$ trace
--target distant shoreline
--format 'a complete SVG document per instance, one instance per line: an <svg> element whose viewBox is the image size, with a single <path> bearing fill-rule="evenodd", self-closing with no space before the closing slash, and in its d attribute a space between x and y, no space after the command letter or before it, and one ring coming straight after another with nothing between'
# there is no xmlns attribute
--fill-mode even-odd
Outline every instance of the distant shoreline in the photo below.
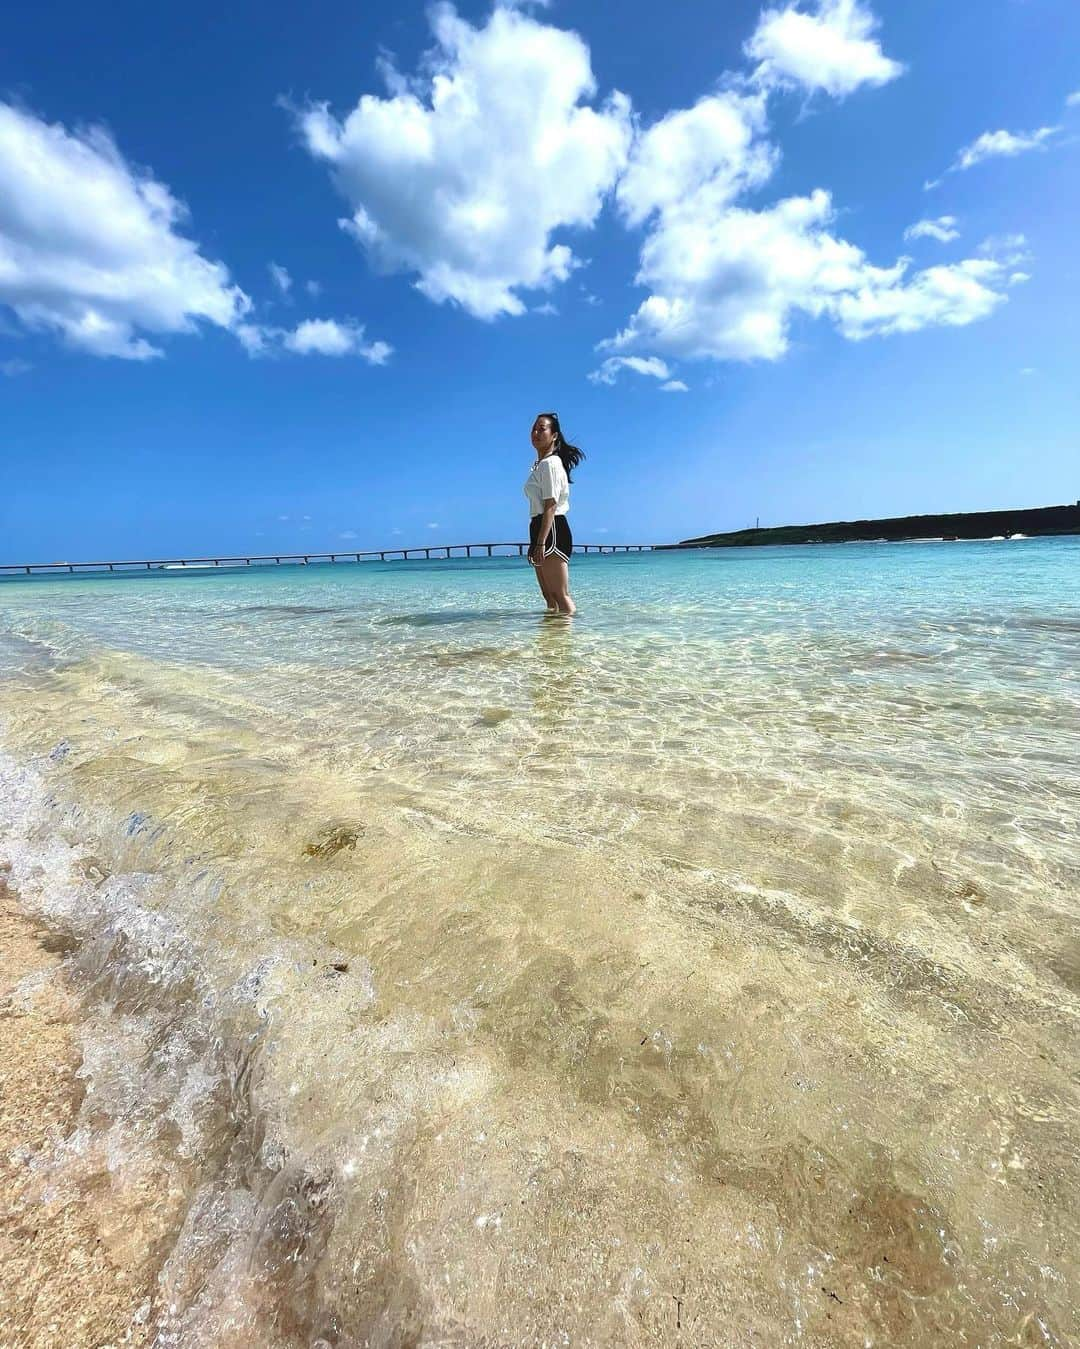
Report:
<svg viewBox="0 0 1080 1349"><path fill-rule="evenodd" d="M655 545L656 550L714 547L734 547L818 543L989 540L1022 536L1029 537L1080 534L1080 504L1027 509L924 515L748 529L715 533L665 545Z"/></svg>

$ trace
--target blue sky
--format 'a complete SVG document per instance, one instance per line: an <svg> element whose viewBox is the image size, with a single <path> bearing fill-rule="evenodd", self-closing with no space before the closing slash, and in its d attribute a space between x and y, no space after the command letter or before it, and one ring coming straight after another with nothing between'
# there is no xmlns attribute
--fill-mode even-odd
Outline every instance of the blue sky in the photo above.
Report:
<svg viewBox="0 0 1080 1349"><path fill-rule="evenodd" d="M589 456L575 476L572 517L579 541L659 542L741 525L1062 502L1080 497L1077 220L1080 215L1080 8L1071 0L923 0L625 3L478 4L147 6L124 1L96 9L56 2L13 9L0 57L0 561L392 546L523 537L531 417L550 407Z"/></svg>

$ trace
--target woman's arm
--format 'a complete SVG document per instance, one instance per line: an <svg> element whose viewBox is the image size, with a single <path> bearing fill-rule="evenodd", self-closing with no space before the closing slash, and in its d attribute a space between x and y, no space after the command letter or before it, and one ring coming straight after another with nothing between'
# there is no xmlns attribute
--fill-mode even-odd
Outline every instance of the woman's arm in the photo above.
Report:
<svg viewBox="0 0 1080 1349"><path fill-rule="evenodd" d="M529 560L535 565L543 559L544 544L552 526L555 512L556 498L545 498L543 511L535 549L535 557L532 549L529 553Z"/></svg>

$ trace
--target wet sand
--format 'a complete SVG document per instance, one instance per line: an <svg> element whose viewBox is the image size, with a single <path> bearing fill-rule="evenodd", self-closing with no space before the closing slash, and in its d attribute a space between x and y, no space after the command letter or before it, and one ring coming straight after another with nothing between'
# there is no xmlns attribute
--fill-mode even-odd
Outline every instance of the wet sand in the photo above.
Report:
<svg viewBox="0 0 1080 1349"><path fill-rule="evenodd" d="M6 1349L102 1349L113 1345L138 1346L146 1341L140 1322L145 1320L155 1272L148 1262L118 1258L110 1251L92 1200L81 1193L49 1193L46 1165L54 1149L74 1128L82 1092L77 1074L82 1059L77 1037L78 1006L57 973L61 957L47 931L26 916L0 877L0 1270L0 1344Z"/></svg>

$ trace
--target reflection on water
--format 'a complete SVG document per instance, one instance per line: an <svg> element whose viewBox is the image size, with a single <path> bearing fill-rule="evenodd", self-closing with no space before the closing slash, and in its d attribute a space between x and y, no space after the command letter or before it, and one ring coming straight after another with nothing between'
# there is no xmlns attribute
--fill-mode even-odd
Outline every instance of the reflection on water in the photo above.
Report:
<svg viewBox="0 0 1080 1349"><path fill-rule="evenodd" d="M25 897L80 940L71 961L90 1010L80 1130L42 1169L41 1194L92 1194L113 1249L153 1249L163 1266L153 1318L162 1345L538 1344L1063 1345L1076 1341L1080 1176L1076 1063L1080 612L1063 601L1078 545L1054 540L987 561L978 548L784 550L759 557L589 559L575 573L576 618L545 617L516 565L212 578L137 586L0 589L1 849Z"/></svg>
<svg viewBox="0 0 1080 1349"><path fill-rule="evenodd" d="M538 736L546 741L566 720L574 715L575 705L587 697L587 667L575 656L574 643L575 618L566 616L543 614L537 620L529 682L531 707L536 719L534 725Z"/></svg>

